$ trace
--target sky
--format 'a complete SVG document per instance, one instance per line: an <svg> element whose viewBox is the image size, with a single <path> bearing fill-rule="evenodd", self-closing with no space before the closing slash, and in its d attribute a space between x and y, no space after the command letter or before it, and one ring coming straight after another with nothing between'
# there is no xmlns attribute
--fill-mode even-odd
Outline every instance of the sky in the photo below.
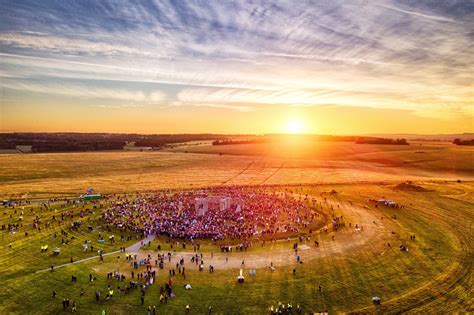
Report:
<svg viewBox="0 0 474 315"><path fill-rule="evenodd" d="M337 1L101 1L0 0L0 131L46 131L160 133L306 133L329 134L404 133L449 133L474 132L474 1L414 1Z"/></svg>

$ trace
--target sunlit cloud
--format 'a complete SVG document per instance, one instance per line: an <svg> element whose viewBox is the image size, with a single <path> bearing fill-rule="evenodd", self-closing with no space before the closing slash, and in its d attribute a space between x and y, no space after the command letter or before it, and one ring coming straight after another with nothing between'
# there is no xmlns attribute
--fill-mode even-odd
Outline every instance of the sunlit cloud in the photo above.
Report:
<svg viewBox="0 0 474 315"><path fill-rule="evenodd" d="M196 107L221 109L242 112L250 112L255 110L255 108L251 105L247 106L243 106L240 104L235 103L231 104L227 104L222 102L217 103L207 102L193 102L191 103L183 101L176 101L172 103L172 106L191 106Z"/></svg>

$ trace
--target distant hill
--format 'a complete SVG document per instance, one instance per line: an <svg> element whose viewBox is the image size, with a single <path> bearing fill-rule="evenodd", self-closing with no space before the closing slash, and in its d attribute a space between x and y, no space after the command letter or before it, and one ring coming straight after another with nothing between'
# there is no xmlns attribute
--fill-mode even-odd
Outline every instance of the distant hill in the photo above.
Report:
<svg viewBox="0 0 474 315"><path fill-rule="evenodd" d="M474 133L462 133L460 134L371 134L366 136L382 137L387 138L402 138L413 141L444 141L451 142L455 139L467 140L474 139Z"/></svg>

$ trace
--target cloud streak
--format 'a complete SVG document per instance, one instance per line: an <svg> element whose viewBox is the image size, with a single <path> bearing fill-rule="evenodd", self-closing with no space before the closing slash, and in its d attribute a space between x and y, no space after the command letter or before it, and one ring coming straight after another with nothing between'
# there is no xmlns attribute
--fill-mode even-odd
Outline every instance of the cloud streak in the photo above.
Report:
<svg viewBox="0 0 474 315"><path fill-rule="evenodd" d="M394 6L385 5L381 4L377 4L378 6L398 12L424 18L433 20L437 21L448 22L458 24L460 23L450 18L448 18L441 16L426 14L421 13L413 11L401 9Z"/></svg>
<svg viewBox="0 0 474 315"><path fill-rule="evenodd" d="M147 93L143 91L126 89L113 88L109 88L76 84L48 84L33 82L24 82L10 81L1 83L1 87L13 90L29 93L38 93L47 95L60 96L71 98L87 99L92 100L98 99L109 100L132 101L152 103L159 103L166 99L166 95L161 91L157 90Z"/></svg>
<svg viewBox="0 0 474 315"><path fill-rule="evenodd" d="M0 34L0 46L5 47L11 46L17 49L24 50L45 51L50 53L73 54L79 55L84 54L92 54L90 55L100 54L105 56L109 56L119 54L130 54L128 55L140 54L146 56L151 54L138 49L120 45L116 45L100 42L95 42L88 40L50 36L44 33L34 32L28 32L28 34L16 33L8 33Z"/></svg>

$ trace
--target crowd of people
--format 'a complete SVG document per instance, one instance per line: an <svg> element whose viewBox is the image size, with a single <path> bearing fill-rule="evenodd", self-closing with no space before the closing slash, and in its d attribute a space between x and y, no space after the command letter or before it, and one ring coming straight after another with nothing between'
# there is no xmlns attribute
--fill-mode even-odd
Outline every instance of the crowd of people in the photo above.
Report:
<svg viewBox="0 0 474 315"><path fill-rule="evenodd" d="M92 232L97 229L99 244L121 242L142 238L148 235L163 235L169 237L171 250L167 253L161 252L161 244L157 248L156 257L139 258L136 254L125 254L125 258L130 265L130 275L116 271L106 273L107 287L103 286L103 291L95 291L95 299L98 303L113 299L117 294L126 295L134 291L140 291L140 304L145 306L145 295L149 286L159 286L159 303L164 303L176 297L172 280L177 275L186 281L188 268L195 268L201 272L215 273L215 264L204 264L203 255L199 253L200 245L195 239L205 238L214 240L229 239L239 240L230 246L225 242L220 242L220 252L247 251L254 237L267 236L260 240L263 246L266 240L275 240L280 237L285 239L291 234L298 234L300 243L309 239L316 222L322 221L319 217L325 208L334 210L325 198L319 203L313 198L287 190L277 190L267 187L252 187L232 186L190 191L167 191L108 196L100 201L94 201L89 205L81 201L65 200L57 205L58 210L50 208L48 203L40 204L38 208L13 208L9 213L11 222L0 227L12 233L22 228L28 233L49 231L51 240L59 239L62 246L72 244L78 231ZM190 258L190 264L185 266L184 258L172 261L175 254L174 246L182 246L184 250L187 244L194 246L195 255ZM270 310L270 314L298 313L303 312L299 305L294 306L288 303L279 305ZM80 241L84 252L97 252L99 245L94 248L92 238ZM63 300L63 309L75 312L78 306L75 301L61 296ZM342 216L332 215L332 230L336 231L345 225ZM157 277L158 270L166 269L167 281L160 282ZM196 199L209 201L205 211L196 206ZM32 218L32 223L24 226L22 220L14 221L17 216ZM97 209L102 219L95 224L90 219ZM155 314L160 304L148 305L148 314ZM293 243L297 263L302 263L298 251L298 243ZM71 275L71 285L77 285L78 279L77 275ZM219 202L224 199L231 202L223 208ZM89 282L96 281L95 277L89 274ZM185 289L191 291L191 285L187 282ZM126 253L125 247L120 247L120 253ZM248 273L255 276L255 268ZM275 268L271 262L270 268L273 272ZM316 248L320 242L314 240ZM82 288L80 296L86 294ZM56 298L56 290L51 297ZM103 257L99 251L101 262ZM211 260L214 253L210 253ZM108 232L112 235L102 234ZM43 215L50 212L48 216Z"/></svg>
<svg viewBox="0 0 474 315"><path fill-rule="evenodd" d="M257 236L269 236L273 237L279 233L299 232L304 228L312 225L316 216L306 203L297 199L290 193L286 192L280 193L263 188L230 186L196 191L171 192L163 192L154 194L138 195L133 198L119 198L112 200L103 215L105 221L124 231L146 235L154 234L167 236L173 238L192 239L203 238L216 240L223 239L236 239L245 240ZM196 198L210 200L205 213L197 211ZM213 201L220 198L226 198L232 202L224 209Z"/></svg>

